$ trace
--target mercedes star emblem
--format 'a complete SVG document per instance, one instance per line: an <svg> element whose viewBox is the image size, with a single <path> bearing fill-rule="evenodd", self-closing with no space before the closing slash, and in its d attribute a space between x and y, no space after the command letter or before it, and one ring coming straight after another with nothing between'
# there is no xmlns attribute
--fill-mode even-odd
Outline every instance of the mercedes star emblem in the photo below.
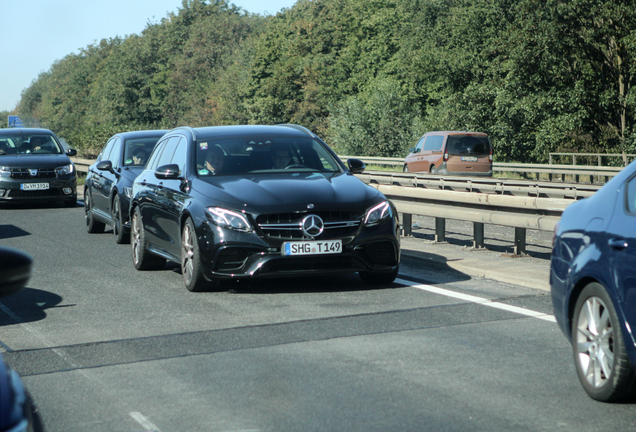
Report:
<svg viewBox="0 0 636 432"><path fill-rule="evenodd" d="M304 234L311 237L315 237L319 235L323 232L324 228L324 222L319 216L315 215L307 215L302 221L302 230Z"/></svg>

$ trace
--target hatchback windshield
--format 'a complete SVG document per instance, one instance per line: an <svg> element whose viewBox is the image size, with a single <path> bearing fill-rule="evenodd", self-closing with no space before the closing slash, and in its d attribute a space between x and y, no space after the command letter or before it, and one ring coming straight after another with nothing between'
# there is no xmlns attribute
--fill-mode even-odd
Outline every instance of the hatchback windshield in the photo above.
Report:
<svg viewBox="0 0 636 432"><path fill-rule="evenodd" d="M0 135L0 155L17 155L40 154L63 154L64 152L61 146L53 136L45 134L32 134L10 135Z"/></svg>
<svg viewBox="0 0 636 432"><path fill-rule="evenodd" d="M340 172L340 166L323 144L311 138L297 138L268 136L221 139L203 139L197 142L196 162L198 175L202 176L222 174L239 175L249 173L269 173L298 171L325 172Z"/></svg>

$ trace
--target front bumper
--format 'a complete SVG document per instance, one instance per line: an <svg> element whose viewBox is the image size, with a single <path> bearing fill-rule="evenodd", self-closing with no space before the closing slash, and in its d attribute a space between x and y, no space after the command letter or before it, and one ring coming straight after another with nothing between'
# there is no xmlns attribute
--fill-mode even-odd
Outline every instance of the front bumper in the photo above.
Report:
<svg viewBox="0 0 636 432"><path fill-rule="evenodd" d="M337 254L286 256L281 253L281 246L284 240L272 241L253 233L234 233L228 238L227 231L223 232L222 241L217 241L219 228L211 224L204 224L205 235L199 237L199 242L204 274L207 279L230 279L256 277L283 277L348 274L359 272L391 272L399 266L400 257L399 226L396 218L376 226L362 228L354 238L343 239L343 252Z"/></svg>
<svg viewBox="0 0 636 432"><path fill-rule="evenodd" d="M5 201L72 201L77 199L77 179L74 175L72 178L66 179L28 180L16 180L4 178L0 179L0 202ZM26 184L31 184L34 183L48 183L48 189L42 190L26 190L22 189L21 185Z"/></svg>

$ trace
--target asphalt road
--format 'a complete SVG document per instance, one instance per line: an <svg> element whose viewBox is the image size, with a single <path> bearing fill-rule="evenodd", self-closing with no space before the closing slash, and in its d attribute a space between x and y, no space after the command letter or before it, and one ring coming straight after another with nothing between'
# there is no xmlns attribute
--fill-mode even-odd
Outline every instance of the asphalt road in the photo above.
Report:
<svg viewBox="0 0 636 432"><path fill-rule="evenodd" d="M83 208L66 209L61 206L9 206L0 207L0 244L20 248L33 255L36 269L26 290L0 302L0 348L6 361L18 370L37 403L48 431L396 431L624 431L636 429L633 404L601 404L586 397L575 374L570 347L551 318L551 306L548 292L469 276L444 265L404 257L399 281L391 286L367 288L356 277L271 280L228 284L218 292L190 293L184 289L178 269L173 266L161 271L139 272L132 267L129 246L116 245L110 233L89 236L84 229Z"/></svg>

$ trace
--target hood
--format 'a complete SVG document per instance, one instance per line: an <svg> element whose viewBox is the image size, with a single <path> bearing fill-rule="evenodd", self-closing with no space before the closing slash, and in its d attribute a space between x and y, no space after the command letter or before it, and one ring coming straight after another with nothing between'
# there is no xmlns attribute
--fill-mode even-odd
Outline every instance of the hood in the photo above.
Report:
<svg viewBox="0 0 636 432"><path fill-rule="evenodd" d="M50 154L20 154L18 155L0 155L0 166L15 168L54 168L71 164L71 160L67 155L61 154L54 155Z"/></svg>
<svg viewBox="0 0 636 432"><path fill-rule="evenodd" d="M336 206L340 209L346 208L359 209L361 204L374 199L380 195L379 191L365 184L353 175L342 173L292 173L288 174L272 174L254 175L250 177L227 176L205 177L197 178L193 184L193 189L221 204L225 204L236 209L243 209L249 212L289 211L302 210L306 209L308 204L313 204L317 210L330 208Z"/></svg>

